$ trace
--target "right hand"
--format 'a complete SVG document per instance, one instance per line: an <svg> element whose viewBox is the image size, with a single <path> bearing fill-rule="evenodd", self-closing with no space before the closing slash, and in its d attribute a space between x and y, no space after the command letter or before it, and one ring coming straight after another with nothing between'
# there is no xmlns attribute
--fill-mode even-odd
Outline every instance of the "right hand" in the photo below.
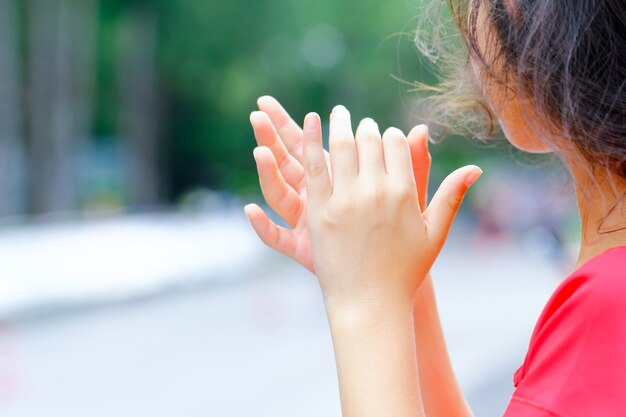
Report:
<svg viewBox="0 0 626 417"><path fill-rule="evenodd" d="M257 103L260 111L253 112L250 117L258 146L254 152L262 193L267 203L292 229L286 229L275 224L257 204L250 204L245 207L245 212L252 226L259 237L266 245L296 261L315 274L310 240L306 217L306 206L307 202L304 176L302 142L303 138L302 130L275 98L268 96L260 97ZM428 129L424 124L413 128L407 137L409 144L415 181L418 191L420 207L427 208L427 193L431 159L428 149ZM329 153L324 151L331 177L332 175Z"/></svg>

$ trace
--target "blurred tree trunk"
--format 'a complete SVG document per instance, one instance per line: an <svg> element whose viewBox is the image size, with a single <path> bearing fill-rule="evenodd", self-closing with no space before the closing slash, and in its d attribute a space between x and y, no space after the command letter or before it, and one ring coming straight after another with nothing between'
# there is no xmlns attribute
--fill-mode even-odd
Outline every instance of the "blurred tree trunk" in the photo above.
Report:
<svg viewBox="0 0 626 417"><path fill-rule="evenodd" d="M29 162L31 191L30 200L31 210L36 213L71 210L77 206L77 176L75 170L78 144L88 133L91 122L92 85L94 68L93 56L96 20L96 0L28 0L26 11L27 15L28 109Z"/></svg>
<svg viewBox="0 0 626 417"><path fill-rule="evenodd" d="M120 23L118 35L118 60L119 118L121 134L126 141L129 154L128 183L131 205L138 207L158 204L161 192L160 188L159 151L159 102L156 54L157 42L157 17L149 8L136 7L129 10Z"/></svg>
<svg viewBox="0 0 626 417"><path fill-rule="evenodd" d="M97 39L99 4L99 0L71 0L72 17L73 67L73 84L75 123L76 138L83 144L88 144L94 117L95 99L95 87L97 76Z"/></svg>
<svg viewBox="0 0 626 417"><path fill-rule="evenodd" d="M18 14L16 0L0 0L0 216L19 214L24 208L24 197L25 189L24 178L25 172L24 155L22 107L18 26Z"/></svg>

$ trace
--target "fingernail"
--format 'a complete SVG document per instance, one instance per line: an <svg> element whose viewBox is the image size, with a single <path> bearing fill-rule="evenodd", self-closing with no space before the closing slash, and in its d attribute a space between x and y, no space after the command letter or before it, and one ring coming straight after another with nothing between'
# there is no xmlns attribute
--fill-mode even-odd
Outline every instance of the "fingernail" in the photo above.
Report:
<svg viewBox="0 0 626 417"><path fill-rule="evenodd" d="M271 103L271 97L266 95L265 95L263 96L262 96L257 99L257 103L258 105L269 104Z"/></svg>
<svg viewBox="0 0 626 417"><path fill-rule="evenodd" d="M244 206L244 211L246 215L249 215L250 211L254 205L252 204L248 204Z"/></svg>
<svg viewBox="0 0 626 417"><path fill-rule="evenodd" d="M333 113L340 112L347 112L347 108L345 106L341 105L338 105L334 107L332 111Z"/></svg>
<svg viewBox="0 0 626 417"><path fill-rule="evenodd" d="M306 116L305 123L305 128L309 129L310 130L315 130L318 126L319 122L319 118L317 114L315 113L310 113Z"/></svg>
<svg viewBox="0 0 626 417"><path fill-rule="evenodd" d="M465 185L470 188L478 179L482 174L484 172L479 168L477 166L477 170L474 171L468 175L465 181Z"/></svg>
<svg viewBox="0 0 626 417"><path fill-rule="evenodd" d="M252 111L250 115L250 120L254 120L258 118L261 114L263 112L257 111Z"/></svg>
<svg viewBox="0 0 626 417"><path fill-rule="evenodd" d="M254 159L258 161L260 155L261 149L261 147L255 147L253 151L253 153Z"/></svg>

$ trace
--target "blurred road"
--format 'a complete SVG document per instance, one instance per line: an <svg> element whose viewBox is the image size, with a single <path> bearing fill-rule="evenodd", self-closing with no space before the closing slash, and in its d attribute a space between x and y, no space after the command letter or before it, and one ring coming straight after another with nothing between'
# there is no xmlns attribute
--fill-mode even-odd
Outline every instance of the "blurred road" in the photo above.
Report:
<svg viewBox="0 0 626 417"><path fill-rule="evenodd" d="M308 272L261 247L268 262L252 276L139 300L7 322L0 329L0 415L10 417L160 416L271 417L332 417L340 415L337 385L330 337L317 285ZM512 389L512 374L523 358L532 327L556 282L556 271L543 260L512 245L502 243L480 248L471 247L459 229L433 269L441 313L455 369L477 417L499 416L504 409Z"/></svg>
<svg viewBox="0 0 626 417"><path fill-rule="evenodd" d="M251 233L241 207L197 213L160 213L117 216L99 219L32 224L0 229L0 319L42 316L87 306L126 301L152 296L173 290L208 283L231 282L245 277L256 265L263 261L257 240Z"/></svg>

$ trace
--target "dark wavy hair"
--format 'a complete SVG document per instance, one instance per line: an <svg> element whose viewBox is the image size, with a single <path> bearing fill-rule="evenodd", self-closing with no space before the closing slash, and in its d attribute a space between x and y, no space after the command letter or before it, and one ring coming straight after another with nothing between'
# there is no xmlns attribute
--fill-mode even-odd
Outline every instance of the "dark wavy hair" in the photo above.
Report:
<svg viewBox="0 0 626 417"><path fill-rule="evenodd" d="M529 104L532 111L531 123L539 135L560 151L572 150L587 161L592 169L604 169L626 181L626 0L433 0L434 13L422 10L426 18L418 30L415 40L419 50L437 64L443 72L442 82L435 88L427 87L434 94L428 98L431 117L450 130L467 132L467 127L475 137L491 136L495 126L494 109L485 97L484 90L495 88ZM478 67L482 75L480 84L476 82L472 65ZM452 35L451 26L455 26L457 36ZM459 55L459 46L467 53Z"/></svg>

